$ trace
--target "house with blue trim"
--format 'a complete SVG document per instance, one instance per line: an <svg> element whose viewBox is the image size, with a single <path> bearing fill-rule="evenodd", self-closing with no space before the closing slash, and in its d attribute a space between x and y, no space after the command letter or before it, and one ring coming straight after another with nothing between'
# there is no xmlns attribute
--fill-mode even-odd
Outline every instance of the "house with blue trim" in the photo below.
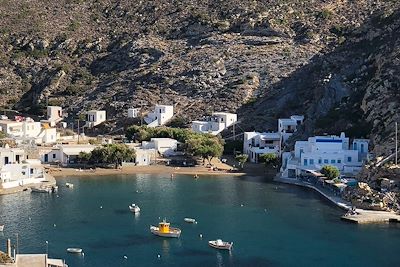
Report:
<svg viewBox="0 0 400 267"><path fill-rule="evenodd" d="M319 170L326 165L331 165L336 166L342 174L356 175L361 169L368 157L368 150L369 140L365 139L354 139L350 144L350 139L344 135L346 134L342 132L340 136L319 136L311 137L306 141L297 141L295 144L295 150L292 152L285 152L282 156L282 177L298 177L302 172L312 170Z"/></svg>

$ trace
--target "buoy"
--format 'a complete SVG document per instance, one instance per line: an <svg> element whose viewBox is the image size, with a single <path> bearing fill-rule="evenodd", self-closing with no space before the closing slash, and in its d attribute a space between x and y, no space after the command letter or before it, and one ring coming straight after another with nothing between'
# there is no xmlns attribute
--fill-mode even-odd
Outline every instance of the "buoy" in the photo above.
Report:
<svg viewBox="0 0 400 267"><path fill-rule="evenodd" d="M31 217L29 217L29 220L31 220Z"/></svg>
<svg viewBox="0 0 400 267"><path fill-rule="evenodd" d="M161 258L161 255L159 254L156 256L159 258Z"/></svg>
<svg viewBox="0 0 400 267"><path fill-rule="evenodd" d="M242 207L245 205L241 204L241 208Z"/></svg>
<svg viewBox="0 0 400 267"><path fill-rule="evenodd" d="M56 224L53 224L54 227L56 227Z"/></svg>
<svg viewBox="0 0 400 267"><path fill-rule="evenodd" d="M125 255L122 257L125 259L129 258Z"/></svg>
<svg viewBox="0 0 400 267"><path fill-rule="evenodd" d="M199 234L199 237L202 238L203 237L202 234Z"/></svg>
<svg viewBox="0 0 400 267"><path fill-rule="evenodd" d="M104 207L100 206L100 210L101 209Z"/></svg>

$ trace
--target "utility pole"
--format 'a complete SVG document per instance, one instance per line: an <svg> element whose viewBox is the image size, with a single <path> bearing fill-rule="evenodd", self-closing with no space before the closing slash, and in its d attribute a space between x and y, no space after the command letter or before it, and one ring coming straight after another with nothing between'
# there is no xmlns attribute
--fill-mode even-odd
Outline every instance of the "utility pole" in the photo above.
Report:
<svg viewBox="0 0 400 267"><path fill-rule="evenodd" d="M236 122L234 122L233 125L233 139L235 142L235 126Z"/></svg>
<svg viewBox="0 0 400 267"><path fill-rule="evenodd" d="M399 123L395 122L395 164L397 167L398 163L398 124Z"/></svg>
<svg viewBox="0 0 400 267"><path fill-rule="evenodd" d="M78 123L77 121L78 125L78 144L79 144L80 130L80 124L79 126L80 121L78 117Z"/></svg>

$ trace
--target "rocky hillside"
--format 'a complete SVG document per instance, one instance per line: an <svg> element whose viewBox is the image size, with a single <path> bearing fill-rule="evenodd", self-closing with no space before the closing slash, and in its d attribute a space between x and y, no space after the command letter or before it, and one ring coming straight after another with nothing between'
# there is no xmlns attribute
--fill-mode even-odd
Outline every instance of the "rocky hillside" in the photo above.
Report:
<svg viewBox="0 0 400 267"><path fill-rule="evenodd" d="M78 113L93 108L106 108L110 118L118 119L126 115L126 108L143 104L148 110L156 103L174 104L180 116L189 121L215 110L238 111L242 119L241 129L275 129L275 118L297 112L307 115L307 123L303 134L345 131L355 136L371 137L379 153L388 153L391 142L393 120L398 119L399 95L399 41L400 5L396 0L374 1L316 0L309 1L299 0L272 1L228 0L223 1L169 0L146 1L68 0L52 1L30 0L1 0L0 5L0 106L28 113L40 114L47 103L61 105L67 108L71 118Z"/></svg>

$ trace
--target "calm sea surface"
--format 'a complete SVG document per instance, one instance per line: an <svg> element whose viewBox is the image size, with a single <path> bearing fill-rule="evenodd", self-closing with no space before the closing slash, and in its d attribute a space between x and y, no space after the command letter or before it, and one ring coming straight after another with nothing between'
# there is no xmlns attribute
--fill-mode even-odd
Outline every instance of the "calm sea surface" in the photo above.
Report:
<svg viewBox="0 0 400 267"><path fill-rule="evenodd" d="M19 249L21 253L45 253L47 239L50 258L65 258L70 267L89 266L103 267L134 266L364 266L399 266L400 226L392 225L373 225L361 226L344 223L338 219L343 212L321 198L318 194L301 188L267 182L254 177L205 177L195 180L190 176L178 175L171 181L168 175L153 175L107 176L96 178L64 178L58 180L59 188L58 196L26 192L19 194L0 196L0 222L6 225L4 233L0 235L0 249L5 250L6 237L15 241L15 234L19 233ZM154 236L149 231L150 224L156 224L165 216L173 225L183 230L180 239L166 239ZM206 241L218 238L234 242L232 253L209 248ZM84 256L72 255L66 252L67 247L79 247L84 249ZM128 210L129 203L137 203L143 211L137 217ZM194 217L198 222L197 226L183 222L183 217ZM74 183L74 189L65 188L65 181Z"/></svg>

